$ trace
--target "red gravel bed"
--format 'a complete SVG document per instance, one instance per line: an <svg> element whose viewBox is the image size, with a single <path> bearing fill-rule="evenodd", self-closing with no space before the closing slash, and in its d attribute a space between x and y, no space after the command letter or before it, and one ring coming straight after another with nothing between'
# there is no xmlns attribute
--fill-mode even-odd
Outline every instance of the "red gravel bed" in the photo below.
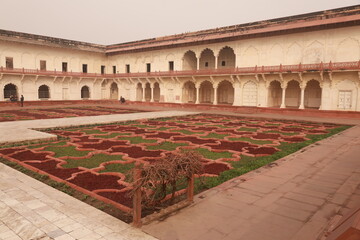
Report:
<svg viewBox="0 0 360 240"><path fill-rule="evenodd" d="M0 149L0 153L6 155L8 155L15 152L20 150L24 150L24 148L6 148L4 149Z"/></svg>
<svg viewBox="0 0 360 240"><path fill-rule="evenodd" d="M134 207L133 206L133 199L128 197L129 191L121 192L109 192L103 191L105 192L98 192L98 194L115 202L121 203L121 204L126 206L130 208Z"/></svg>
<svg viewBox="0 0 360 240"><path fill-rule="evenodd" d="M212 149L227 150L232 150L240 152L242 152L244 148L249 147L254 147L257 145L253 145L249 143L240 141L235 141L231 142L227 141L221 141L220 144L217 145L213 144L204 144L207 146L211 147Z"/></svg>
<svg viewBox="0 0 360 240"><path fill-rule="evenodd" d="M77 175L74 179L68 181L76 185L91 191L98 189L115 189L119 190L124 188L125 187L117 182L120 178L120 177L115 176L111 175L107 175L101 174L97 175L90 172L84 172L86 173L81 173Z"/></svg>
<svg viewBox="0 0 360 240"><path fill-rule="evenodd" d="M156 150L157 151L142 150L142 148L137 146L127 147L121 147L117 146L112 148L112 152L118 152L128 154L128 156L132 158L151 157L160 157L160 154L164 151Z"/></svg>
<svg viewBox="0 0 360 240"><path fill-rule="evenodd" d="M60 162L58 162L54 160L49 160L51 161L45 161L40 163L38 162L27 162L25 163L34 167L44 171L51 175L53 175L64 180L65 180L71 177L72 174L75 173L82 171L78 168L57 168L56 165Z"/></svg>
<svg viewBox="0 0 360 240"><path fill-rule="evenodd" d="M222 172L230 169L227 165L219 163L209 163L211 164L204 165L203 172L209 174L218 175Z"/></svg>
<svg viewBox="0 0 360 240"><path fill-rule="evenodd" d="M280 138L280 134L262 133L258 133L254 136L252 137L255 139L271 139L276 140Z"/></svg>
<svg viewBox="0 0 360 240"><path fill-rule="evenodd" d="M47 157L48 153L35 153L29 150L24 150L26 151L19 152L12 155L11 157L20 161L35 160L44 161L42 160L47 160L46 155Z"/></svg>
<svg viewBox="0 0 360 240"><path fill-rule="evenodd" d="M197 137L178 136L172 138L176 141L188 141L194 144L199 144L212 143L216 143L217 141L218 140L208 139L201 139Z"/></svg>
<svg viewBox="0 0 360 240"><path fill-rule="evenodd" d="M245 149L249 150L248 151L248 153L256 155L258 154L262 154L271 155L278 151L278 150L274 149L276 148L270 147L250 147Z"/></svg>
<svg viewBox="0 0 360 240"><path fill-rule="evenodd" d="M90 149L105 150L115 146L126 145L127 145L126 141L118 141L104 140L104 141L99 143L83 144L80 145L80 148L86 149Z"/></svg>
<svg viewBox="0 0 360 240"><path fill-rule="evenodd" d="M182 135L179 133L169 133L163 132L159 132L155 134L145 135L146 138L154 138L169 139L174 136Z"/></svg>

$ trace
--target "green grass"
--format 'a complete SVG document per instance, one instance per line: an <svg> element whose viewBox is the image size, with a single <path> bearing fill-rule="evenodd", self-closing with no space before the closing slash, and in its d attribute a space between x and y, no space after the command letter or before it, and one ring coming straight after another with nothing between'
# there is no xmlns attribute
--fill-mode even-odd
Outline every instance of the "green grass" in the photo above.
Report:
<svg viewBox="0 0 360 240"><path fill-rule="evenodd" d="M158 145L152 146L148 146L147 149L152 150L159 150L159 149L163 150L172 151L176 150L177 147L182 146L188 146L188 144L184 143L178 143L168 142L166 141Z"/></svg>
<svg viewBox="0 0 360 240"><path fill-rule="evenodd" d="M122 164L119 163L109 164L105 166L105 169L100 171L100 173L109 172L115 172L126 173L132 169L134 168L135 164L134 162L130 163Z"/></svg>
<svg viewBox="0 0 360 240"><path fill-rule="evenodd" d="M214 152L204 148L198 148L194 150L198 152L206 158L209 159L215 160L221 158L232 158L232 153L226 151L220 152Z"/></svg>
<svg viewBox="0 0 360 240"><path fill-rule="evenodd" d="M163 131L174 128L175 127L161 127L154 130L160 131Z"/></svg>
<svg viewBox="0 0 360 240"><path fill-rule="evenodd" d="M242 127L236 130L239 131L243 131L252 132L256 132L257 130L257 128L252 128Z"/></svg>
<svg viewBox="0 0 360 240"><path fill-rule="evenodd" d="M261 145L274 143L272 141L268 140L256 140L246 137L241 137L239 138L231 138L228 140L235 141L243 141L256 144Z"/></svg>
<svg viewBox="0 0 360 240"><path fill-rule="evenodd" d="M122 137L118 139L125 140L129 140L131 144L147 143L154 143L158 141L154 139L143 139L142 137L138 136L136 137Z"/></svg>
<svg viewBox="0 0 360 240"><path fill-rule="evenodd" d="M297 135L300 133L298 132L284 132L272 130L270 131L266 131L263 133L273 133L285 135L290 136Z"/></svg>
<svg viewBox="0 0 360 240"><path fill-rule="evenodd" d="M134 127L143 128L156 128L156 126L152 126L141 124L140 124L131 125Z"/></svg>
<svg viewBox="0 0 360 240"><path fill-rule="evenodd" d="M105 134L106 132L101 131L97 129L88 129L90 130L85 129L87 130L83 130L81 131L87 134Z"/></svg>
<svg viewBox="0 0 360 240"><path fill-rule="evenodd" d="M210 138L221 139L225 139L223 138L230 135L226 134L222 134L212 133L213 132L209 133L209 134L205 136L201 136L200 138Z"/></svg>
<svg viewBox="0 0 360 240"><path fill-rule="evenodd" d="M195 189L196 193L200 192L206 189L214 187L224 182L249 172L261 167L274 161L284 157L297 151L309 145L338 133L347 129L352 126L341 126L336 128L328 130L331 131L327 134L317 135L306 135L310 140L302 142L296 143L281 143L281 145L276 147L281 150L269 156L257 157L251 157L242 155L240 161L228 161L234 168L227 171L222 172L218 177L206 177L202 179L197 179L195 183L196 185Z"/></svg>
<svg viewBox="0 0 360 240"><path fill-rule="evenodd" d="M204 134L204 132L195 132L183 129L179 129L181 130L171 130L171 132L178 132L188 135L200 134Z"/></svg>
<svg viewBox="0 0 360 240"><path fill-rule="evenodd" d="M278 123L266 123L265 126L280 126L280 124Z"/></svg>
<svg viewBox="0 0 360 240"><path fill-rule="evenodd" d="M66 142L65 141L61 141L61 142L50 143L46 143L38 145L35 145L27 146L28 149L32 149L37 148L48 146L50 147L51 146L62 146L66 144Z"/></svg>
<svg viewBox="0 0 360 240"><path fill-rule="evenodd" d="M205 127L214 127L227 129L228 128L232 128L232 126L217 125L212 124L213 125L208 125Z"/></svg>
<svg viewBox="0 0 360 240"><path fill-rule="evenodd" d="M49 146L51 147L47 147L43 150L47 151L51 151L55 153L55 157L62 157L66 156L73 157L82 157L87 155L90 151L79 151L75 149L75 146L57 147L59 146Z"/></svg>
<svg viewBox="0 0 360 240"><path fill-rule="evenodd" d="M70 168L83 167L91 169L92 168L98 167L101 163L111 161L118 160L122 160L122 156L120 155L111 155L101 154L97 154L90 157L91 158L81 159L67 159L67 164L62 165L62 167L66 168Z"/></svg>
<svg viewBox="0 0 360 240"><path fill-rule="evenodd" d="M106 139L113 138L118 136L131 135L131 133L119 133L113 132L115 133L112 133L108 135L94 135L95 138L99 138Z"/></svg>

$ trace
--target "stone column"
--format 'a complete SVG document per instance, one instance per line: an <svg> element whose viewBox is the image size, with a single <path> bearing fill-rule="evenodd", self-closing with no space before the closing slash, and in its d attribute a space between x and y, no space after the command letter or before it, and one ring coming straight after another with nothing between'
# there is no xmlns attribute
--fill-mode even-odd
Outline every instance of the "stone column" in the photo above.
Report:
<svg viewBox="0 0 360 240"><path fill-rule="evenodd" d="M218 67L218 56L215 56L215 65L214 69L217 69Z"/></svg>
<svg viewBox="0 0 360 240"><path fill-rule="evenodd" d="M200 58L197 58L197 68L195 69L199 70L200 68Z"/></svg>
<svg viewBox="0 0 360 240"><path fill-rule="evenodd" d="M145 96L145 91L146 87L143 86L142 88L143 90L142 102L145 102L146 101Z"/></svg>
<svg viewBox="0 0 360 240"><path fill-rule="evenodd" d="M286 108L285 101L286 87L287 86L282 86L282 100L280 108Z"/></svg>
<svg viewBox="0 0 360 240"><path fill-rule="evenodd" d="M154 102L154 88L156 87L152 86L151 87L151 98L150 102Z"/></svg>
<svg viewBox="0 0 360 240"><path fill-rule="evenodd" d="M218 104L217 97L217 91L218 87L216 86L214 86L214 98L213 105L217 105Z"/></svg>
<svg viewBox="0 0 360 240"><path fill-rule="evenodd" d="M301 90L300 104L299 109L304 109L304 95L305 87L302 87Z"/></svg>
<svg viewBox="0 0 360 240"><path fill-rule="evenodd" d="M200 86L196 86L196 100L195 104L199 104L201 102L199 101L200 93L199 95L200 90Z"/></svg>

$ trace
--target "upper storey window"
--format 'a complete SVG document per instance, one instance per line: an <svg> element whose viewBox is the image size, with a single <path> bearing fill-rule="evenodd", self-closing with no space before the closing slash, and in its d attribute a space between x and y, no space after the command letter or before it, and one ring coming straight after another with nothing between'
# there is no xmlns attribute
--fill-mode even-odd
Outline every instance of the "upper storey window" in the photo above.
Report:
<svg viewBox="0 0 360 240"><path fill-rule="evenodd" d="M105 66L103 65L101 65L101 74L105 74Z"/></svg>
<svg viewBox="0 0 360 240"><path fill-rule="evenodd" d="M174 62L173 61L169 61L169 71L174 71Z"/></svg>
<svg viewBox="0 0 360 240"><path fill-rule="evenodd" d="M113 74L116 74L116 66L111 67L113 68Z"/></svg>
<svg viewBox="0 0 360 240"><path fill-rule="evenodd" d="M151 72L151 65L152 64L148 63L146 65L146 70L147 72Z"/></svg>
<svg viewBox="0 0 360 240"><path fill-rule="evenodd" d="M126 73L130 73L130 64L126 64Z"/></svg>
<svg viewBox="0 0 360 240"><path fill-rule="evenodd" d="M13 58L11 57L6 57L6 68L11 69L13 68Z"/></svg>
<svg viewBox="0 0 360 240"><path fill-rule="evenodd" d="M46 61L44 60L40 60L40 70L42 71L46 71Z"/></svg>
<svg viewBox="0 0 360 240"><path fill-rule="evenodd" d="M82 68L83 73L87 73L88 72L87 65L88 64L84 64L83 63Z"/></svg>
<svg viewBox="0 0 360 240"><path fill-rule="evenodd" d="M68 68L67 62L62 62L62 72L67 72L68 70L68 69L67 66Z"/></svg>

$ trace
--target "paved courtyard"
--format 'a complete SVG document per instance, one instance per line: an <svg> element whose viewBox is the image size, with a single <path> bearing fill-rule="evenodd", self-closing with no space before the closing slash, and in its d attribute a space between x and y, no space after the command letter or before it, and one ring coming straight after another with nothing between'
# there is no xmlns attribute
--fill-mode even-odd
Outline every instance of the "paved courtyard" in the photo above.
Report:
<svg viewBox="0 0 360 240"><path fill-rule="evenodd" d="M320 239L333 218L360 204L360 125L306 148L271 165L232 180L197 196L193 205L180 211L176 214L160 221L154 222L142 228L148 235L94 208L0 163L0 239L148 239L155 239L149 235L162 239L274 239L278 240L287 239ZM11 122L0 123L0 143L28 140L53 138L54 136L32 130L31 128L44 128L96 123L107 123L115 121L132 120L153 117L177 116L190 113L177 111L167 112L123 114L119 115ZM275 117L300 120L324 121L325 119L303 118L287 116L261 115L252 114L251 117ZM360 124L360 120L352 119L326 119L326 121L347 124Z"/></svg>

